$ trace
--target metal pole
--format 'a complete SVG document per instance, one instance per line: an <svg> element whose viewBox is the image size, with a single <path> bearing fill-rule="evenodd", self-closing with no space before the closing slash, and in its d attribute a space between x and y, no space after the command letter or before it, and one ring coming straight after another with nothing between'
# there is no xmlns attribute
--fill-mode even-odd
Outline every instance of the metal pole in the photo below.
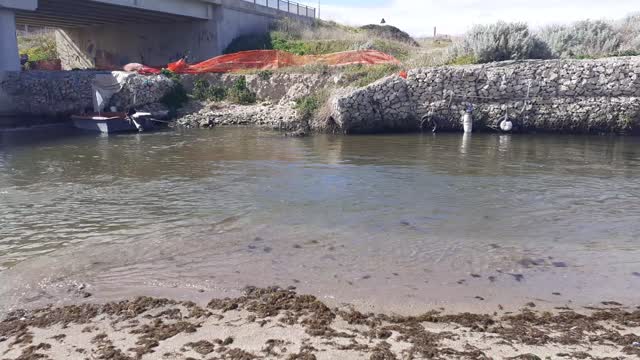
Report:
<svg viewBox="0 0 640 360"><path fill-rule="evenodd" d="M317 16L318 19L320 19L321 4L321 0L318 0Z"/></svg>

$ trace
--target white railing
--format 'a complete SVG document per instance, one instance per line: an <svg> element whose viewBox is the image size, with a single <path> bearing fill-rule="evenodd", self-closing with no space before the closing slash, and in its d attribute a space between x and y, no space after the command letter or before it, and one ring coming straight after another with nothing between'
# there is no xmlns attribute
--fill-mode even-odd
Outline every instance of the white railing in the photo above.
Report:
<svg viewBox="0 0 640 360"><path fill-rule="evenodd" d="M257 5L264 6L275 9L292 14L307 17L316 18L316 9L299 3L285 0L242 0L244 1L256 4Z"/></svg>

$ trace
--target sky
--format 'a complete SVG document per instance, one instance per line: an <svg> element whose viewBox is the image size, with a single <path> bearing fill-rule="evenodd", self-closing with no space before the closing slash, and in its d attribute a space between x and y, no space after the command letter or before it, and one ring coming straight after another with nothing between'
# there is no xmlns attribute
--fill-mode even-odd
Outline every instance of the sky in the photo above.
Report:
<svg viewBox="0 0 640 360"><path fill-rule="evenodd" d="M566 23L586 19L619 19L631 13L640 13L640 0L321 0L321 18L351 25L362 25L380 22L383 17L389 25L397 26L415 36L431 35L436 25L440 34L458 35L463 33L474 24L484 24L502 20L511 22L516 21L526 22L535 27L553 23ZM306 0L311 5L317 8L317 0Z"/></svg>

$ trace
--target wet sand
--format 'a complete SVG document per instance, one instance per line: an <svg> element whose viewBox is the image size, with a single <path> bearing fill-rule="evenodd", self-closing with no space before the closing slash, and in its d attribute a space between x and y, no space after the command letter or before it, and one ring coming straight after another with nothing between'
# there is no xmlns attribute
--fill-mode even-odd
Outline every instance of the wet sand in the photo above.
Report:
<svg viewBox="0 0 640 360"><path fill-rule="evenodd" d="M441 307L416 316L364 313L347 304L330 307L313 296L297 294L293 289L271 288L267 289L247 288L244 295L236 298L215 299L203 304L145 297L124 301L101 304L86 304L27 311L12 311L0 324L0 359L313 359L558 359L619 359L640 357L640 308L607 301L596 307L573 309L563 306L549 311L539 310L535 303L524 304L520 310L513 312L498 308L492 313L450 313Z"/></svg>

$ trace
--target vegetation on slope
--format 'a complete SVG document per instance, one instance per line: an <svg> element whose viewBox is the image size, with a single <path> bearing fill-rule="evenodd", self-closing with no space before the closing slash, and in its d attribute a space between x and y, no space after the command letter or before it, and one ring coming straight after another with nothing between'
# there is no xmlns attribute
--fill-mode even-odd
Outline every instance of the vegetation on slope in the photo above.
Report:
<svg viewBox="0 0 640 360"><path fill-rule="evenodd" d="M233 84L228 88L211 85L208 81L202 78L195 79L193 90L190 96L200 101L221 101L225 100L235 104L248 105L256 102L256 94L247 87L246 77L243 75L236 78Z"/></svg>
<svg viewBox="0 0 640 360"><path fill-rule="evenodd" d="M45 60L51 60L58 59L58 56L55 37L53 32L39 32L30 34L26 33L18 35L18 41L19 51L21 55L27 55L30 62L33 62Z"/></svg>
<svg viewBox="0 0 640 360"><path fill-rule="evenodd" d="M339 25L333 22L317 21L311 24L302 23L291 20L284 19L275 24L269 33L261 35L254 35L242 36L236 39L225 49L224 53L230 53L247 50L268 49L287 51L299 55L319 55L352 50L373 49L388 53L402 60L408 57L412 47L416 47L420 45L407 34L394 27L388 26L368 26L357 28Z"/></svg>
<svg viewBox="0 0 640 360"><path fill-rule="evenodd" d="M389 25L381 25L372 24L368 25L362 26L359 28L370 34L375 37L395 41L397 41L408 44L412 46L418 47L421 45L407 33L403 31L396 27Z"/></svg>
<svg viewBox="0 0 640 360"><path fill-rule="evenodd" d="M585 20L566 25L549 25L537 31L532 31L525 23L509 23L499 22L494 24L475 26L448 50L448 62L452 64L475 63L482 63L506 60L564 58L578 59L607 57L614 56L635 56L640 54L640 15L631 15L619 21L599 21Z"/></svg>

